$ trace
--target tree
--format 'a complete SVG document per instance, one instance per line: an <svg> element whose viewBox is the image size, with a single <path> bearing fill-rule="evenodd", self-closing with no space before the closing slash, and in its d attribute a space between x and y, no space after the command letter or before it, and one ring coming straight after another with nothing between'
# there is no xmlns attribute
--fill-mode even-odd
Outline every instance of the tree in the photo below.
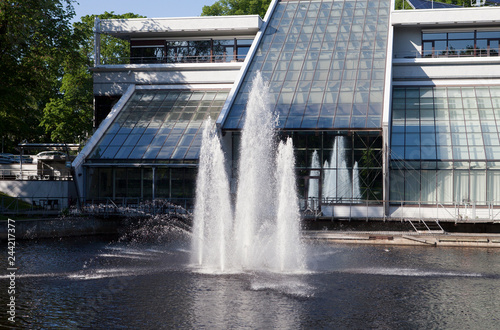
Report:
<svg viewBox="0 0 500 330"><path fill-rule="evenodd" d="M202 10L202 16L214 16L237 15L252 15L259 14L263 19L265 15L271 1L272 0L219 0L211 6L204 6Z"/></svg>
<svg viewBox="0 0 500 330"><path fill-rule="evenodd" d="M44 114L40 124L45 128L45 132L50 136L51 141L56 142L81 143L92 130L92 113L93 85L92 76L86 65L81 64L86 62L83 58L75 63L71 63L68 59L65 64L65 73L62 79L62 83L58 97L51 98L44 108Z"/></svg>
<svg viewBox="0 0 500 330"><path fill-rule="evenodd" d="M87 15L82 17L80 22L74 23L75 33L79 33L79 37L82 39L80 47L81 52L87 57L92 65L94 60L94 23L96 18L103 19L119 19L142 18L146 17L134 13L116 14L112 11L110 12L104 12L103 14L95 15ZM102 64L123 64L127 63L130 56L130 42L107 35L101 35L101 40L100 44L101 48L100 54Z"/></svg>
<svg viewBox="0 0 500 330"><path fill-rule="evenodd" d="M62 69L60 64L74 51L75 45L70 20L74 15L73 0L19 0L15 1L3 0L0 4L0 64L2 68L0 72L0 130L7 151L11 151L21 140L32 141L39 141L44 140L43 131L39 126L40 120L45 103L56 93L61 83L60 79Z"/></svg>
<svg viewBox="0 0 500 330"><path fill-rule="evenodd" d="M130 13L119 15L106 12L100 15L87 15L82 17L80 22L74 23L74 36L78 43L78 53L65 59L63 66L64 73L59 91L47 104L44 109L44 114L40 124L53 142L72 142L82 143L91 132L93 112L93 87L92 74L89 69L94 65L94 35L93 31L95 18L106 19L119 19L144 17ZM123 63L130 55L130 49L129 42L106 35L102 35L101 40L101 55L104 63L109 64Z"/></svg>

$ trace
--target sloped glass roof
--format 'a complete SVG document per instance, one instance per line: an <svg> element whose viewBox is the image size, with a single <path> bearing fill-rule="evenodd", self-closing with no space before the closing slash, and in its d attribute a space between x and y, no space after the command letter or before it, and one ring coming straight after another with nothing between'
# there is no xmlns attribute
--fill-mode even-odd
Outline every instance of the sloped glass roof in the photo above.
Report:
<svg viewBox="0 0 500 330"><path fill-rule="evenodd" d="M201 142L201 127L204 120L210 116L214 120L218 117L228 94L228 89L210 90L148 90L136 90L124 106L114 121L103 135L91 154L87 159L93 161L120 161L125 162L175 160L194 160L198 159Z"/></svg>
<svg viewBox="0 0 500 330"><path fill-rule="evenodd" d="M243 125L244 112L253 77L257 71L261 71L264 79L270 82L271 104L279 115L279 127L287 129L352 128L381 128L382 106L386 61L390 1L382 0L347 0L295 1L280 1L275 8L240 88L223 124L223 129L240 129Z"/></svg>

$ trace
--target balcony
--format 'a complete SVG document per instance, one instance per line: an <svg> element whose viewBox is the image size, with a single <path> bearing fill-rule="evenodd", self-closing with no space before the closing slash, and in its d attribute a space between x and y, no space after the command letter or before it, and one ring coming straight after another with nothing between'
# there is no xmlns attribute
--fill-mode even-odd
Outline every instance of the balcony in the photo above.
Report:
<svg viewBox="0 0 500 330"><path fill-rule="evenodd" d="M438 50L438 49L427 51L418 51L418 50L402 52L394 52L394 58L403 59L428 58L456 58L485 57L498 57L500 52L496 49L472 49L468 48L466 49L448 49Z"/></svg>

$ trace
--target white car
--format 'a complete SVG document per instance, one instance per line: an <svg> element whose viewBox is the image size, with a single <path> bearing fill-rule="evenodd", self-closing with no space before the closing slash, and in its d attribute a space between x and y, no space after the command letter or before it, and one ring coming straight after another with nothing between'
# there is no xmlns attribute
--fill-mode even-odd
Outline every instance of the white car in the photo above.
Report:
<svg viewBox="0 0 500 330"><path fill-rule="evenodd" d="M37 161L42 160L66 160L67 156L66 153L58 151L45 151L41 152L36 155L36 159Z"/></svg>

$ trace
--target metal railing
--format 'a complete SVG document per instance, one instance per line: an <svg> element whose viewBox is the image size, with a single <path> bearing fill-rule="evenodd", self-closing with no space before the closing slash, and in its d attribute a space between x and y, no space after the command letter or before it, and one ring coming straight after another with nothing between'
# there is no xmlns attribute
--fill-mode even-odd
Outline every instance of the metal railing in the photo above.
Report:
<svg viewBox="0 0 500 330"><path fill-rule="evenodd" d="M436 204L427 204L417 201L390 201L391 207L394 209L388 218L398 219L402 221L406 219L434 219L458 222L483 222L500 221L500 204L492 202L455 202L447 204L438 203Z"/></svg>
<svg viewBox="0 0 500 330"><path fill-rule="evenodd" d="M41 215L57 213L69 207L69 205L73 203L68 197L60 197L54 196L48 197L46 196L20 197L0 196L0 214L13 215L30 215L41 214Z"/></svg>
<svg viewBox="0 0 500 330"><path fill-rule="evenodd" d="M131 216L162 214L182 214L191 213L194 208L194 199L190 198L183 198L161 199L150 200L139 198L123 198L113 199L109 198L103 199L86 199L82 198L78 204L77 200L67 197L20 197L0 196L0 214L9 215L55 215L65 212L73 214L80 214L106 216L116 215Z"/></svg>
<svg viewBox="0 0 500 330"><path fill-rule="evenodd" d="M30 170L10 169L0 169L0 180L28 180L32 181L45 180L73 180L69 170L68 171L36 170Z"/></svg>
<svg viewBox="0 0 500 330"><path fill-rule="evenodd" d="M171 64L194 63L219 63L242 62L246 59L246 55L213 55L195 56L191 56L177 55L179 56L153 57L127 57L105 58L102 59L102 65L112 65L135 64Z"/></svg>
<svg viewBox="0 0 500 330"><path fill-rule="evenodd" d="M495 50L477 49L447 49L449 50L443 49L445 50L441 50L417 51L419 50L404 52L394 52L394 58L404 58L408 59L415 58L440 58L481 57L499 57L499 52Z"/></svg>

